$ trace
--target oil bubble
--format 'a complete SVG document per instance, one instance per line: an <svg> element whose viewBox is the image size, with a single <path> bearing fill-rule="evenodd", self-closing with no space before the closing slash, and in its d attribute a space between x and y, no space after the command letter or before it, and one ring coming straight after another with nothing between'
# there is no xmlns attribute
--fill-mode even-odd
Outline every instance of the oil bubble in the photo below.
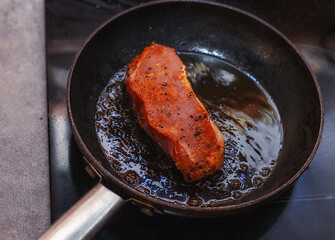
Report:
<svg viewBox="0 0 335 240"><path fill-rule="evenodd" d="M244 194L240 191L234 191L232 192L232 196L234 199L238 199L242 197L243 195Z"/></svg>
<svg viewBox="0 0 335 240"><path fill-rule="evenodd" d="M240 164L240 168L242 172L247 172L249 168L247 164L242 164L244 163Z"/></svg>
<svg viewBox="0 0 335 240"><path fill-rule="evenodd" d="M202 205L203 201L200 197L196 196L191 196L187 201L187 205L194 207L197 207Z"/></svg>
<svg viewBox="0 0 335 240"><path fill-rule="evenodd" d="M270 163L272 166L276 165L277 161L277 160L274 159L270 161Z"/></svg>
<svg viewBox="0 0 335 240"><path fill-rule="evenodd" d="M132 186L136 186L138 184L139 176L134 170L130 170L122 174L123 178L128 184Z"/></svg>
<svg viewBox="0 0 335 240"><path fill-rule="evenodd" d="M266 177L270 175L271 171L272 170L268 167L263 167L260 172L260 175L264 177Z"/></svg>
<svg viewBox="0 0 335 240"><path fill-rule="evenodd" d="M252 181L254 186L255 187L259 187L264 183L264 179L260 177L255 176L257 177L254 177Z"/></svg>
<svg viewBox="0 0 335 240"><path fill-rule="evenodd" d="M150 193L150 189L147 188L143 186L139 186L135 188L137 189L137 190L147 195L151 194Z"/></svg>
<svg viewBox="0 0 335 240"><path fill-rule="evenodd" d="M240 180L238 179L233 179L229 180L229 183L231 187L233 190L237 190L241 189L242 184Z"/></svg>
<svg viewBox="0 0 335 240"><path fill-rule="evenodd" d="M122 166L121 163L115 160L114 161L113 160L111 164L112 166L112 167L115 171L120 172L122 170Z"/></svg>

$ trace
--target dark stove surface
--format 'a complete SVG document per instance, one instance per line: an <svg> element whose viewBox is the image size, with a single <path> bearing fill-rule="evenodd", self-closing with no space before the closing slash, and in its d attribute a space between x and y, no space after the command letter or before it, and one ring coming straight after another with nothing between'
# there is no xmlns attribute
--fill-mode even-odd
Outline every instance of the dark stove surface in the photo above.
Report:
<svg viewBox="0 0 335 240"><path fill-rule="evenodd" d="M190 219L160 216L149 217L143 214L130 204L121 209L94 239L252 239L332 239L335 232L335 152L333 148L335 141L333 135L335 128L335 3L312 1L234 1L220 1L254 13L276 27L296 44L310 65L317 77L323 93L325 110L325 123L323 137L318 151L310 166L292 187L277 198L258 208L245 214L216 219ZM67 120L65 101L65 89L68 71L76 52L87 37L96 27L116 13L145 1L133 0L46 0L46 7L49 102L51 197L52 221L56 220L61 215L94 186L96 179L92 179L85 170L85 163L71 134L71 130Z"/></svg>

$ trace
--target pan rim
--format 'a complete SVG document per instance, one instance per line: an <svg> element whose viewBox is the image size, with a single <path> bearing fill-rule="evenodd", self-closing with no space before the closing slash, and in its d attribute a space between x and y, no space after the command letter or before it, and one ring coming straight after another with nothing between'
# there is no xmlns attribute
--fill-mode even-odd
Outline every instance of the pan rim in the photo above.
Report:
<svg viewBox="0 0 335 240"><path fill-rule="evenodd" d="M307 62L297 48L287 37L274 27L265 21L251 13L226 4L201 0L171 0L167 1L159 0L141 4L121 12L111 17L94 30L85 41L81 48L76 54L71 66L67 81L66 96L66 105L71 127L77 142L82 151L82 153L89 161L107 180L107 181L121 189L128 194L132 198L139 199L146 202L152 203L157 210L157 206L163 209L167 208L182 211L186 211L184 210L200 213L228 212L232 210L239 210L244 209L252 205L257 205L272 198L286 189L296 181L306 169L309 165L314 157L320 144L324 126L324 108L323 99L320 86L315 75L311 70ZM299 171L286 182L274 190L258 198L246 202L222 206L217 206L195 207L186 205L176 204L145 194L135 189L114 176L106 169L105 169L87 148L77 128L72 114L71 103L71 79L77 62L86 46L98 32L102 30L104 27L120 17L136 10L162 4L168 4L171 3L187 3L204 4L227 9L250 18L267 28L284 40L302 62L313 79L318 95L320 107L320 125L318 135L312 151L302 167L299 170Z"/></svg>

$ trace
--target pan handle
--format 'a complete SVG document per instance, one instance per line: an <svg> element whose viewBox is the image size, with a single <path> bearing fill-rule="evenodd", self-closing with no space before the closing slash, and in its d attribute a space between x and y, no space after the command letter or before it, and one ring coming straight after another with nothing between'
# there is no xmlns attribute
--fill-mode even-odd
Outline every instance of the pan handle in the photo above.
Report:
<svg viewBox="0 0 335 240"><path fill-rule="evenodd" d="M94 235L104 224L126 201L117 195L100 183L98 183L95 187L88 192L84 197L71 208L47 230L38 240L62 240L85 239L91 239Z"/></svg>

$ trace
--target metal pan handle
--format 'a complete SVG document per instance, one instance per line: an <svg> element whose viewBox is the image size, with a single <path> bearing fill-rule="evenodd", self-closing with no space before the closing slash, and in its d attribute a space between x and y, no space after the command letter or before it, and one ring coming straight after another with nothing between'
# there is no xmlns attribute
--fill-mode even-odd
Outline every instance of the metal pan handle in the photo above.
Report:
<svg viewBox="0 0 335 240"><path fill-rule="evenodd" d="M84 197L71 208L47 230L38 240L48 240L53 239L62 240L85 239L91 239L94 235L104 224L125 202L122 198L117 195L100 183L98 183L95 187L88 192Z"/></svg>

